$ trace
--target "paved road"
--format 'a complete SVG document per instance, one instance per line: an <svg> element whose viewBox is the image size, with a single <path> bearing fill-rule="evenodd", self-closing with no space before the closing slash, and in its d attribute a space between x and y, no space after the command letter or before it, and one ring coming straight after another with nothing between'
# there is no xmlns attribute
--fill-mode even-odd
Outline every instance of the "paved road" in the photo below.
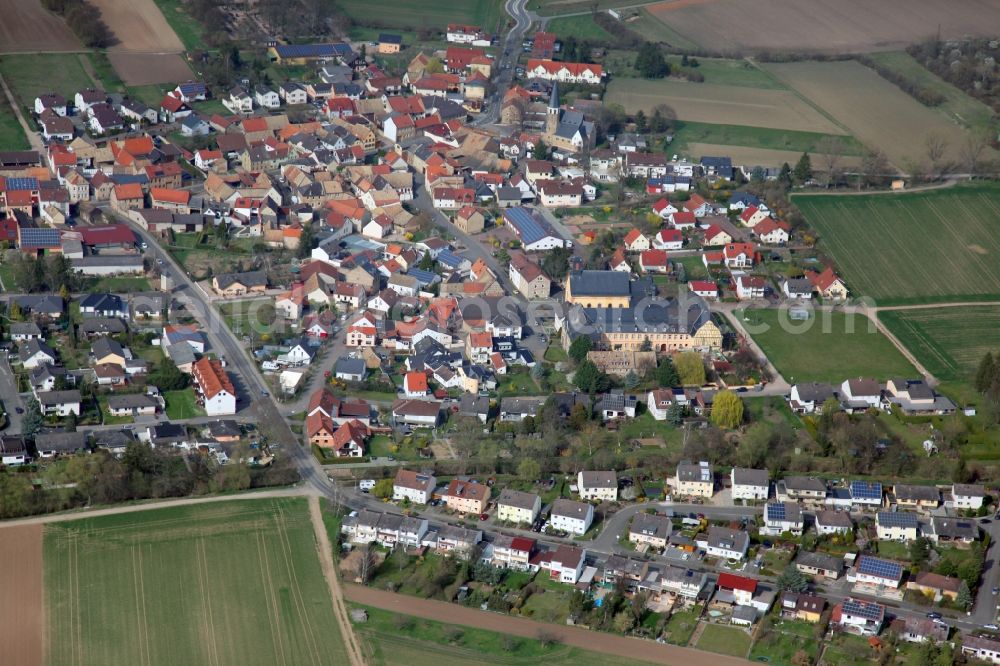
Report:
<svg viewBox="0 0 1000 666"><path fill-rule="evenodd" d="M430 216L434 224L459 240L467 248L460 253L474 261L480 258L484 260L508 293L515 294L515 288L509 278L506 265L502 266L492 254L483 247L480 242L472 236L461 231L440 211L435 208L422 176L416 174L414 178L417 189L414 199L415 205L422 211L426 211Z"/></svg>
<svg viewBox="0 0 1000 666"><path fill-rule="evenodd" d="M515 24L503 40L502 49L495 63L497 74L492 83L493 91L485 100L486 108L470 125L479 127L494 124L499 121L502 99L513 82L513 75L518 57L521 52L523 37L531 22L530 16L526 9L527 0L507 0L504 7L507 14L515 18Z"/></svg>
<svg viewBox="0 0 1000 666"><path fill-rule="evenodd" d="M735 666L749 663L744 659L709 653L689 648L657 643L653 641L595 632L591 630L563 625L549 624L502 614L471 609L457 604L396 594L357 585L350 584L343 587L347 598L353 602L446 623L484 629L504 634L536 639L542 631L559 637L562 644L617 657L673 666L686 666L710 663L717 666Z"/></svg>
<svg viewBox="0 0 1000 666"><path fill-rule="evenodd" d="M13 434L20 434L24 414L17 414L18 408L24 409L24 404L21 397L16 388L16 379L6 358L0 362L0 401L2 401L9 420L6 432Z"/></svg>

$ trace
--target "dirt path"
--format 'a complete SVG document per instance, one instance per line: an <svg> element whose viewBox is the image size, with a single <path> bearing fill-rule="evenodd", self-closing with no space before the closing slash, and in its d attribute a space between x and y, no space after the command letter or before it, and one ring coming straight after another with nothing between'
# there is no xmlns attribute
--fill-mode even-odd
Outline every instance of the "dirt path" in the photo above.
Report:
<svg viewBox="0 0 1000 666"><path fill-rule="evenodd" d="M957 307L1000 306L1000 301L969 301L965 302L956 302L936 303L890 306L880 306L874 309L878 312L906 310L952 308Z"/></svg>
<svg viewBox="0 0 1000 666"><path fill-rule="evenodd" d="M843 196L866 195L897 195L932 190L945 189L956 185L959 181L953 177L940 183L917 186L903 190L898 190L856 191L852 190L793 192L790 196L793 200L795 196Z"/></svg>
<svg viewBox="0 0 1000 666"><path fill-rule="evenodd" d="M153 501L143 504L130 504L99 509L85 509L64 513L36 516L0 522L0 528L24 525L31 525L75 520L79 519L133 512L156 510L175 506L206 503L239 500L250 500L266 498L304 496L310 494L309 490L303 487L296 487L287 489L253 492L219 496L188 498L164 501Z"/></svg>
<svg viewBox="0 0 1000 666"><path fill-rule="evenodd" d="M16 117L32 149L44 154L45 150L39 135L32 130L25 119L20 106L16 102L15 98L3 77L0 75L0 84L7 99L9 105Z"/></svg>
<svg viewBox="0 0 1000 666"><path fill-rule="evenodd" d="M339 580L332 558L332 547L323 521L318 497L313 495L309 497L310 514L317 541L317 545L322 570L329 587L334 609L350 662L354 666L365 666L366 662L362 648L350 622Z"/></svg>
<svg viewBox="0 0 1000 666"><path fill-rule="evenodd" d="M103 87L89 57L86 57L82 54L77 56L80 63L85 72L92 82L93 87L96 89L102 89Z"/></svg>
<svg viewBox="0 0 1000 666"><path fill-rule="evenodd" d="M446 623L473 627L526 638L536 639L541 631L556 635L563 644L613 656L646 661L669 666L690 666L694 664L711 664L715 666L735 666L750 663L743 659L708 653L690 648L660 644L647 640L629 638L568 626L540 623L521 618L476 610L449 603L406 596L351 584L343 586L349 601Z"/></svg>
<svg viewBox="0 0 1000 666"><path fill-rule="evenodd" d="M877 312L867 308L862 310L863 314L874 323L878 331L888 339L897 349L923 376L930 386L936 386L939 382L920 362L912 352L885 326L877 315Z"/></svg>
<svg viewBox="0 0 1000 666"><path fill-rule="evenodd" d="M0 605L0 643L3 647L3 663L36 666L43 664L44 624L43 579L43 528L39 525L27 525L8 529L0 533L0 561L7 563L0 571L0 586L3 601Z"/></svg>

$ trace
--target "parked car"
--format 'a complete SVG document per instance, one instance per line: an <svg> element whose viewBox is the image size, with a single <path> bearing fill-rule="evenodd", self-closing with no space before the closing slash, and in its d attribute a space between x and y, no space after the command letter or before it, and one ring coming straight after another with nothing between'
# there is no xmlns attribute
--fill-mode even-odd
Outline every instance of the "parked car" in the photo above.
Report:
<svg viewBox="0 0 1000 666"><path fill-rule="evenodd" d="M359 489L364 492L368 492L372 490L376 486L376 481L372 479L364 479L359 482Z"/></svg>

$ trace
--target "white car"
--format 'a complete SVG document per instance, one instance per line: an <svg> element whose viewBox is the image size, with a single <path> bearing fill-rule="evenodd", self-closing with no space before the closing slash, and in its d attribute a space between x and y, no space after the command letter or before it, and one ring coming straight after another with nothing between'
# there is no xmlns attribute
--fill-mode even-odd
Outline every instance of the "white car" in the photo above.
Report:
<svg viewBox="0 0 1000 666"><path fill-rule="evenodd" d="M368 492L374 489L376 481L372 479L364 479L359 482L359 489L364 492Z"/></svg>

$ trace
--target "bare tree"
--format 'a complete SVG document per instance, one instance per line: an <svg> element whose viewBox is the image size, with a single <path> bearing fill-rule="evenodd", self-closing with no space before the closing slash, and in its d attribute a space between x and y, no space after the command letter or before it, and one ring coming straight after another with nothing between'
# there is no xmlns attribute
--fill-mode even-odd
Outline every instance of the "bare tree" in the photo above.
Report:
<svg viewBox="0 0 1000 666"><path fill-rule="evenodd" d="M863 184L866 187L879 187L884 186L887 180L892 175L892 168L888 158L883 151L875 149L866 153L862 160L858 183L859 190Z"/></svg>
<svg viewBox="0 0 1000 666"><path fill-rule="evenodd" d="M987 133L982 131L969 133L959 149L959 156L970 180L975 176L980 165L980 161L989 141Z"/></svg>
<svg viewBox="0 0 1000 666"><path fill-rule="evenodd" d="M540 629L537 635L537 638L542 647L548 647L560 643L561 639L558 635L551 631L546 629Z"/></svg>
<svg viewBox="0 0 1000 666"><path fill-rule="evenodd" d="M940 178L944 171L944 156L947 149L947 142L945 138L936 132L931 132L926 136L924 144L925 150L925 154L930 164L931 174L933 178Z"/></svg>
<svg viewBox="0 0 1000 666"><path fill-rule="evenodd" d="M362 584L367 584L371 576L374 572L376 563L376 552L371 543L367 543L356 549L355 561L353 563L353 572L356 580Z"/></svg>
<svg viewBox="0 0 1000 666"><path fill-rule="evenodd" d="M826 137L817 145L817 150L819 154L821 168L824 172L826 181L826 188L839 182L841 175L844 150L843 142L837 137Z"/></svg>

